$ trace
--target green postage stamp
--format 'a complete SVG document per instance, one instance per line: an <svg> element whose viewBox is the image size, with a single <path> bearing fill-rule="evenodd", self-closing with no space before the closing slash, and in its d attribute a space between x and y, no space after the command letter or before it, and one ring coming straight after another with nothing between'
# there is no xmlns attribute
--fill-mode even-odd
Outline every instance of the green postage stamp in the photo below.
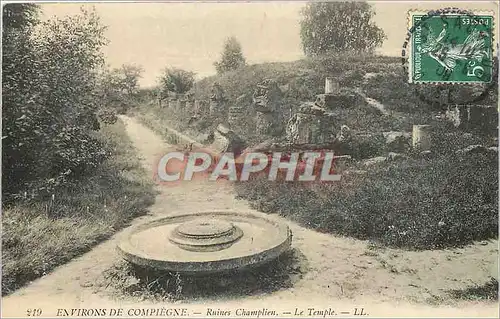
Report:
<svg viewBox="0 0 500 319"><path fill-rule="evenodd" d="M409 19L411 37L410 41L409 70L409 83L486 83L492 81L493 62L494 20L492 14L451 13L436 13L410 12Z"/></svg>

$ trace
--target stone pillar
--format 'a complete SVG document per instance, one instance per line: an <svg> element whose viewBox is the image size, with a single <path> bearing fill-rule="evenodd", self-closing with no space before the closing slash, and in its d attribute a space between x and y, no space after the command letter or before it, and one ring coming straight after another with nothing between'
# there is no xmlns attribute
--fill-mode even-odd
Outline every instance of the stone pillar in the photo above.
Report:
<svg viewBox="0 0 500 319"><path fill-rule="evenodd" d="M229 107L228 112L228 122L230 129L234 131L238 134L240 134L242 130L244 125L242 121L246 115L244 113L244 109L248 106L247 102L248 96L243 94L242 96L238 97L234 103Z"/></svg>
<svg viewBox="0 0 500 319"><path fill-rule="evenodd" d="M230 133L230 130L226 127L222 125L218 125L218 126L214 132L214 140L211 146L214 149L218 152L221 153L228 151L228 147L230 143L227 135Z"/></svg>
<svg viewBox="0 0 500 319"><path fill-rule="evenodd" d="M190 114L192 113L193 109L194 102L190 100L187 100L185 104L185 113Z"/></svg>
<svg viewBox="0 0 500 319"><path fill-rule="evenodd" d="M169 98L167 102L168 104L168 108L170 109L174 109L175 107L175 101L176 103L175 99L171 98Z"/></svg>
<svg viewBox="0 0 500 319"><path fill-rule="evenodd" d="M277 84L274 80L267 79L258 84L256 89L252 97L254 106L256 113L256 129L255 133L260 136L262 140L264 140L270 137L275 137L282 133L283 124L281 118L280 99L281 101L281 92Z"/></svg>
<svg viewBox="0 0 500 319"><path fill-rule="evenodd" d="M177 105L177 110L180 112L185 112L186 110L186 105L187 101L186 100L181 98L181 99L178 100Z"/></svg>
<svg viewBox="0 0 500 319"><path fill-rule="evenodd" d="M178 98L175 102L175 110L178 111L181 109L181 100L179 99Z"/></svg>
<svg viewBox="0 0 500 319"><path fill-rule="evenodd" d="M228 122L231 129L234 129L238 127L239 123L239 119L242 117L243 111L242 107L237 105L232 105L234 106L229 107Z"/></svg>
<svg viewBox="0 0 500 319"><path fill-rule="evenodd" d="M413 132L412 145L414 149L418 149L420 151L430 151L431 147L431 126L429 125L414 125L413 128Z"/></svg>
<svg viewBox="0 0 500 319"><path fill-rule="evenodd" d="M158 105L161 109L164 105L162 103L163 99L163 95L162 95L161 91L158 91L156 95L156 98L158 102Z"/></svg>
<svg viewBox="0 0 500 319"><path fill-rule="evenodd" d="M203 100L196 100L195 103L195 109L194 113L199 116L201 117L206 116L208 112L207 108L208 104L207 101Z"/></svg>
<svg viewBox="0 0 500 319"><path fill-rule="evenodd" d="M339 83L336 81L331 77L326 77L325 80L325 94L337 94L340 89Z"/></svg>

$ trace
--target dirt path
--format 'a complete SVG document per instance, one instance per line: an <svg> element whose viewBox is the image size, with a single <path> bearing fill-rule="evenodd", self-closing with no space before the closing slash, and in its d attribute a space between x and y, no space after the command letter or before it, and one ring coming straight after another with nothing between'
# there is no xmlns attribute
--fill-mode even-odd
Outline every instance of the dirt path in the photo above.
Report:
<svg viewBox="0 0 500 319"><path fill-rule="evenodd" d="M424 304L427 299L443 295L443 289L462 289L474 283L483 284L491 274L496 276L498 265L498 242L494 241L454 250L422 252L408 252L399 250L370 248L367 242L317 233L287 221L295 235L293 245L303 256L304 275L289 289L283 289L273 293L236 298L230 296L225 300L201 300L181 304L196 312L197 308L206 316L206 306L224 309L239 308L254 309L271 308L277 311L294 311L296 307L332 308L338 311L353 311L354 307L364 307L365 311L374 316L411 316L498 317L498 304L463 302L437 308ZM121 231L89 252L56 269L46 276L2 299L2 317L26 317L28 309L39 308L43 310L42 317L55 317L59 308L80 308L143 307L151 304L132 299L113 299L107 291L95 287L103 272L118 262L119 258L115 251L116 243L125 232ZM133 224L158 216L188 211L219 209L251 210L246 202L234 198L232 186L207 182L188 182L175 187L158 186L159 194L155 203L150 209L150 214L135 220ZM122 116L132 141L142 156L145 169L152 177L156 160L172 147L164 143L160 137L134 119ZM155 306L170 306L164 303Z"/></svg>

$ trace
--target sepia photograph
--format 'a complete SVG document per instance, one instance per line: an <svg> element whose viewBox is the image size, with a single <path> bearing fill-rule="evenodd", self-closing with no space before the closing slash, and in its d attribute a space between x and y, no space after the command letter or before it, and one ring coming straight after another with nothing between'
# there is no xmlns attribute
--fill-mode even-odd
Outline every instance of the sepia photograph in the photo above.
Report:
<svg viewBox="0 0 500 319"><path fill-rule="evenodd" d="M2 1L2 97L1 318L356 318L360 317L405 318L499 318L498 168L499 98L499 1L473 1L394 0L390 1Z"/></svg>

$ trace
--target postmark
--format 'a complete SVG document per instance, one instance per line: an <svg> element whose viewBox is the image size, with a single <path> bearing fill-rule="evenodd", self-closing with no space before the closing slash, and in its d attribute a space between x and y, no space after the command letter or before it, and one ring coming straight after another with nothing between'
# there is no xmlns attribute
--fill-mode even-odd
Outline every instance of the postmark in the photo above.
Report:
<svg viewBox="0 0 500 319"><path fill-rule="evenodd" d="M450 105L474 103L491 99L491 93L498 84L498 61L495 34L496 27L493 13L489 11L465 10L453 7L427 11L411 10L407 14L408 31L402 49L402 60L403 70L406 75L405 82L409 83L414 92L424 103L445 108ZM471 47L473 37L476 41L477 46ZM461 53L460 55L449 53Z"/></svg>
<svg viewBox="0 0 500 319"><path fill-rule="evenodd" d="M409 11L409 28L411 35L409 46L410 53L408 57L409 65L408 79L410 83L491 83L493 76L493 32L494 21L492 13L484 13L474 14L470 12L458 10L444 10L425 13L420 11Z"/></svg>

